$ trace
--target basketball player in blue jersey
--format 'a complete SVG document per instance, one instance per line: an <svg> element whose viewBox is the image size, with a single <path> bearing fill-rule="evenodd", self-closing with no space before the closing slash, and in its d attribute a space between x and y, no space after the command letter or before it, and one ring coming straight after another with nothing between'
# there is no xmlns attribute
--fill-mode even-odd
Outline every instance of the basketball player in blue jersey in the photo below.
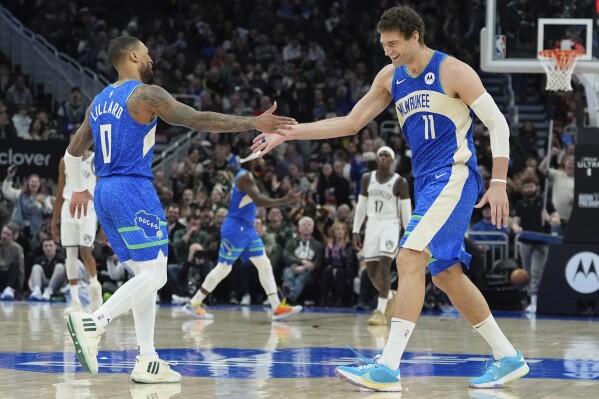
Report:
<svg viewBox="0 0 599 399"><path fill-rule="evenodd" d="M293 123L293 119L273 115L276 105L258 117L246 117L230 116L212 112L199 112L177 101L161 87L145 84L152 76L152 60L145 45L135 37L120 37L111 41L108 48L108 56L118 72L119 80L108 86L96 97L86 113L85 119L70 143L64 157L65 168L73 186L70 207L71 216L79 218L87 213L88 202L93 200L98 219L115 253L122 262L127 262L136 275L122 286L94 314L72 313L67 316L67 326L74 343L79 360L85 370L93 374L98 373L97 342L110 321L132 309L139 352L131 377L132 381L142 383L179 382L182 376L157 357L154 346L154 333L157 292L167 281L167 255L168 235L163 210L152 183L153 176L151 168L157 120L158 116L168 123L202 131L219 132L245 131L251 129L269 132ZM95 170L99 178L93 195L87 190L81 170L82 154L95 142Z"/></svg>
<svg viewBox="0 0 599 399"><path fill-rule="evenodd" d="M475 114L489 129L493 159L492 177L490 186L476 207L489 203L492 211L492 221L498 227L507 225L509 211L506 184L509 156L509 129L506 121L491 96L487 93L475 71L463 62L424 45L424 23L418 14L408 6L398 6L388 10L382 15L377 27L384 52L392 60L376 76L370 89L347 116L292 126L279 132L287 136L264 134L257 137L252 148L264 154L285 140L298 139L323 139L355 134L393 101L403 133L411 148L414 174L415 210L402 240L397 262L400 277L389 339L382 355L371 363L356 367L337 367L336 372L341 379L359 386L379 391L401 391L400 360L422 309L425 289L425 269L427 265L433 277L433 282L447 294L458 311L491 346L494 360L488 363L484 375L470 380L470 387L494 388L526 375L529 369L520 352L515 349L497 325L482 294L462 272L472 258L464 250L463 240L474 206L483 186L478 172L473 139L473 119Z"/></svg>
<svg viewBox="0 0 599 399"><path fill-rule="evenodd" d="M219 251L218 263L215 268L210 271L202 285L184 309L195 317L202 319L212 319L212 315L206 312L201 303L231 271L234 263L239 257L244 262L250 261L257 268L260 282L267 296L272 308L272 320L277 322L301 311L302 306L291 306L279 300L277 287L270 260L266 255L263 242L254 227L257 207L277 207L297 203L300 198L300 193L294 190L282 198L272 199L262 194L255 183L254 174L262 171L264 160L257 155L248 150L246 156L239 161L246 164L248 169L241 168L235 176L231 199L228 210L227 216L221 227L221 241Z"/></svg>

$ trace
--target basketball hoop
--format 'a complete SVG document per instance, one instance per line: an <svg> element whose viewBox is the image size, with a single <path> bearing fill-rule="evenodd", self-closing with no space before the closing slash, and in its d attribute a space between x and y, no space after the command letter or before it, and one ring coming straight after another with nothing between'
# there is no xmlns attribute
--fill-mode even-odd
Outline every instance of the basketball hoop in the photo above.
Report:
<svg viewBox="0 0 599 399"><path fill-rule="evenodd" d="M577 50L569 50L551 49L549 50L543 50L539 52L539 59L547 75L547 80L545 89L549 91L572 91L571 80L572 74L578 60L584 54Z"/></svg>

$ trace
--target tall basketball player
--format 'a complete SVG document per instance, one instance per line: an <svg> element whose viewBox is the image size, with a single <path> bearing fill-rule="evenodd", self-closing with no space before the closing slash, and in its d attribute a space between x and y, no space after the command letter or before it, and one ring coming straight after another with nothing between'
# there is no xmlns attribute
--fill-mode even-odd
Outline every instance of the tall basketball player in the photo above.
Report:
<svg viewBox="0 0 599 399"><path fill-rule="evenodd" d="M293 123L293 119L273 115L276 105L258 117L246 117L230 116L212 112L199 112L177 101L161 87L143 84L152 78L152 60L145 45L135 37L121 37L111 40L108 49L108 55L120 78L97 95L86 113L85 119L70 143L64 157L66 172L72 180L73 188L70 204L70 216L79 218L87 213L89 201L93 200L99 221L118 258L123 262L127 262L136 275L124 284L93 315L76 312L67 315L67 326L74 343L79 360L85 370L93 374L98 373L97 341L110 321L132 308L139 352L131 377L133 381L142 383L179 382L182 376L157 357L154 346L155 305L157 292L166 282L168 234L163 210L152 183L153 176L151 167L157 120L158 116L168 123L202 131L219 132L245 131L251 129L272 132ZM99 179L92 197L82 174L82 154L95 142L95 167Z"/></svg>
<svg viewBox="0 0 599 399"><path fill-rule="evenodd" d="M401 230L401 224L406 229L411 216L411 201L409 195L409 186L406 180L391 171L395 156L394 152L388 145L378 148L377 155L377 170L363 175L361 185L361 190L356 208L353 229L353 241L355 246L362 251L367 267L368 276L379 294L377 307L368 321L368 325L387 325L392 313L392 294L390 288L390 272L391 262L398 255ZM363 222L368 217L363 246L361 241L360 232Z"/></svg>
<svg viewBox="0 0 599 399"><path fill-rule="evenodd" d="M70 218L69 205L73 190L71 179L65 173L65 166L64 159L60 160L59 167L59 175L56 199L54 206L51 228L52 237L55 242L60 242L66 251L66 273L69 284L71 302L64 311L65 315L77 311L82 312L82 305L78 293L79 270L77 261L80 254L90 278L90 312L98 309L102 303L102 289L97 277L96 264L92 251L98 225L97 218L93 205L89 206L87 215L79 219ZM82 174L85 179L86 186L92 191L95 187L97 178L94 172L94 153L86 150L82 158ZM60 229L57 227L60 219Z"/></svg>
<svg viewBox="0 0 599 399"><path fill-rule="evenodd" d="M418 14L408 6L397 6L385 11L377 25L382 47L392 62L377 74L369 91L345 117L292 126L278 132L287 136L263 134L255 138L253 149L264 154L287 139L323 139L355 134L393 101L403 133L412 150L415 182L414 189L416 206L406 232L401 241L397 264L400 277L389 338L382 356L363 367L337 367L337 376L355 385L379 391L401 391L400 360L422 309L425 289L425 269L428 265L435 284L447 294L458 311L491 346L494 360L489 362L484 374L470 380L470 386L478 388L494 388L526 375L529 369L520 352L516 350L504 335L494 319L482 294L464 274L462 268L468 266L471 256L464 251L463 239L475 204L483 186L478 172L473 139L473 112L490 131L493 165L490 186L476 207L490 203L493 224L507 226L509 214L506 181L509 157L509 129L506 121L492 98L485 90L476 72L463 62L427 47L424 42L424 23Z"/></svg>
<svg viewBox="0 0 599 399"><path fill-rule="evenodd" d="M263 242L254 227L257 207L277 207L299 202L300 193L296 191L289 192L285 197L273 199L261 194L253 175L262 171L264 160L248 150L246 156L239 161L248 168L240 168L235 177L227 216L221 227L221 241L219 251L218 264L210 271L202 285L184 309L195 317L202 319L211 319L212 317L202 306L202 302L231 271L234 264L239 257L245 262L250 261L257 269L260 282L267 296L272 308L272 321L282 320L301 311L302 306L291 306L279 300L277 287L270 260L266 255Z"/></svg>

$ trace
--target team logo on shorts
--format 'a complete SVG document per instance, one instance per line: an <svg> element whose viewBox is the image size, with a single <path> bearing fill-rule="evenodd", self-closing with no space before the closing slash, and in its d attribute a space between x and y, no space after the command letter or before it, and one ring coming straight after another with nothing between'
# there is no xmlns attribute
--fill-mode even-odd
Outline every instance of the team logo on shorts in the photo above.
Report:
<svg viewBox="0 0 599 399"><path fill-rule="evenodd" d="M391 240L386 240L385 243L386 249L390 251L391 250L392 250L394 246L394 242Z"/></svg>
<svg viewBox="0 0 599 399"><path fill-rule="evenodd" d="M85 245L87 245L91 244L92 240L92 236L88 234L84 234L83 239Z"/></svg>
<svg viewBox="0 0 599 399"><path fill-rule="evenodd" d="M156 215L148 213L145 211L138 211L135 216L135 225L142 230L145 236L149 238L162 238L162 233L160 230L160 218Z"/></svg>

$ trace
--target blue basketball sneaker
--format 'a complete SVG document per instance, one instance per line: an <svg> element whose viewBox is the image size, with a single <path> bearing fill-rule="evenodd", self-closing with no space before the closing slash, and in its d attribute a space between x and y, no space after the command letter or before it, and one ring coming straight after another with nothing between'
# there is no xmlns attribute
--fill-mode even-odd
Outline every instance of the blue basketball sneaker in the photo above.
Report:
<svg viewBox="0 0 599 399"><path fill-rule="evenodd" d="M473 388L494 388L499 387L509 382L522 377L529 373L529 367L525 361L520 351L517 351L517 355L512 357L505 357L499 360L491 359L486 363L484 374L482 376L474 378L469 381L469 386Z"/></svg>
<svg viewBox="0 0 599 399"><path fill-rule="evenodd" d="M340 366L335 369L336 375L342 380L354 385L376 391L389 392L401 392L402 388L400 380L400 368L395 371L384 365L372 362L358 366Z"/></svg>

